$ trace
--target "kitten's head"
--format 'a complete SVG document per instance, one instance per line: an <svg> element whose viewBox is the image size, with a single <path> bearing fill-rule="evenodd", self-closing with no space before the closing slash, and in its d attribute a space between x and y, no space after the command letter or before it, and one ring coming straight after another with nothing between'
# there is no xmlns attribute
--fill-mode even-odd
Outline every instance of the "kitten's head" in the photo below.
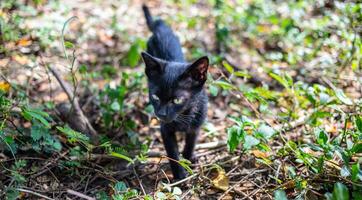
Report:
<svg viewBox="0 0 362 200"><path fill-rule="evenodd" d="M154 108L156 116L164 122L169 122L173 121L184 111L192 107L196 97L200 93L207 78L207 72L209 61L207 57L202 57L190 64L165 61L152 56L147 53L143 52L142 56L146 66L145 72L148 78L149 94L150 101Z"/></svg>

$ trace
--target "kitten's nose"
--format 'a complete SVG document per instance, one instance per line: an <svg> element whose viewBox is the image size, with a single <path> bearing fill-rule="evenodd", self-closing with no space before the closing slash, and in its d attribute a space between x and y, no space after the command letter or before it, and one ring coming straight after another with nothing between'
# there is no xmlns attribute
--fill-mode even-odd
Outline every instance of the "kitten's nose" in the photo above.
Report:
<svg viewBox="0 0 362 200"><path fill-rule="evenodd" d="M157 113L157 116L161 119L165 119L166 118L166 114Z"/></svg>
<svg viewBox="0 0 362 200"><path fill-rule="evenodd" d="M167 116L166 108L160 108L157 112L156 114L158 118L160 118L162 120L166 120Z"/></svg>
<svg viewBox="0 0 362 200"><path fill-rule="evenodd" d="M167 109L162 108L157 112L157 116L162 119L165 119L167 115L166 110Z"/></svg>

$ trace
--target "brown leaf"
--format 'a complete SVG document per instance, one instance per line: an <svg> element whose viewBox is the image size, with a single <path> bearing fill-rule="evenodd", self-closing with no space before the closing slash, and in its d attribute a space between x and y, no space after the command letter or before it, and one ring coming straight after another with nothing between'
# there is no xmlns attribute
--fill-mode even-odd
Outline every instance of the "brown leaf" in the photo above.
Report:
<svg viewBox="0 0 362 200"><path fill-rule="evenodd" d="M215 188L225 191L228 189L229 185L229 179L226 174L224 170L220 167L215 169L217 169L217 175L213 180L212 178L212 183Z"/></svg>
<svg viewBox="0 0 362 200"><path fill-rule="evenodd" d="M255 157L260 158L268 158L268 156L269 156L267 152L263 152L259 150L252 150L251 153L252 151L252 155L253 153Z"/></svg>
<svg viewBox="0 0 362 200"><path fill-rule="evenodd" d="M62 92L58 94L54 97L54 101L57 102L63 102L68 100L68 97L65 92Z"/></svg>
<svg viewBox="0 0 362 200"><path fill-rule="evenodd" d="M9 59L7 58L3 58L5 59L0 59L0 67L4 67L9 63Z"/></svg>
<svg viewBox="0 0 362 200"><path fill-rule="evenodd" d="M20 64L23 65L27 64L30 60L29 61L28 57L24 56L16 55L12 57L13 59L14 60Z"/></svg>
<svg viewBox="0 0 362 200"><path fill-rule="evenodd" d="M17 45L20 46L24 47L27 46L31 45L32 43L32 41L28 38L21 38L18 42L17 40Z"/></svg>

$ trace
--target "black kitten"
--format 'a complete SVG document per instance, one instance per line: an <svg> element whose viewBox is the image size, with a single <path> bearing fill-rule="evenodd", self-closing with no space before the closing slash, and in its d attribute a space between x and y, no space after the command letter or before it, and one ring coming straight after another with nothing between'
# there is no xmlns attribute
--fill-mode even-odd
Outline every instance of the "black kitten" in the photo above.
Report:
<svg viewBox="0 0 362 200"><path fill-rule="evenodd" d="M186 135L185 147L182 153L183 157L189 160L193 160L193 152L199 130L206 118L208 98L203 88L207 78L207 73L209 61L207 57L203 57L192 63L185 62L180 43L177 37L167 25L161 20L153 20L151 15L147 7L143 4L143 9L148 27L153 33L147 44L147 53L143 52L142 56L146 66L145 72L148 78L149 94L149 98L154 108L156 116L161 120L161 134L168 157L171 158L170 163L174 178L179 179L184 178L186 174L185 170L176 162L171 160L179 160L179 153L176 139L175 132L184 132Z"/></svg>

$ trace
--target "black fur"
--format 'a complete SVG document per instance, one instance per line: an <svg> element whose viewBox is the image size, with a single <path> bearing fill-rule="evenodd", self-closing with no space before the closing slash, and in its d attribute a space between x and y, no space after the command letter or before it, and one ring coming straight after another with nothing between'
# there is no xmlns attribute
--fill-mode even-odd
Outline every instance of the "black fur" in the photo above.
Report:
<svg viewBox="0 0 362 200"><path fill-rule="evenodd" d="M175 133L183 131L186 135L185 147L182 153L183 157L189 160L193 160L193 152L196 142L198 133L207 115L207 107L208 99L203 87L206 81L209 61L207 57L202 57L192 63L185 62L181 47L179 40L168 26L161 20L153 20L153 19L147 7L143 4L143 9L148 27L152 31L153 35L149 38L147 45L147 53L143 52L142 56L146 66L145 72L148 78L149 98L154 108L156 116L161 120L161 134L168 157L174 160L179 160L179 153ZM185 170L176 162L170 160L171 168L175 179L180 179L186 176Z"/></svg>

